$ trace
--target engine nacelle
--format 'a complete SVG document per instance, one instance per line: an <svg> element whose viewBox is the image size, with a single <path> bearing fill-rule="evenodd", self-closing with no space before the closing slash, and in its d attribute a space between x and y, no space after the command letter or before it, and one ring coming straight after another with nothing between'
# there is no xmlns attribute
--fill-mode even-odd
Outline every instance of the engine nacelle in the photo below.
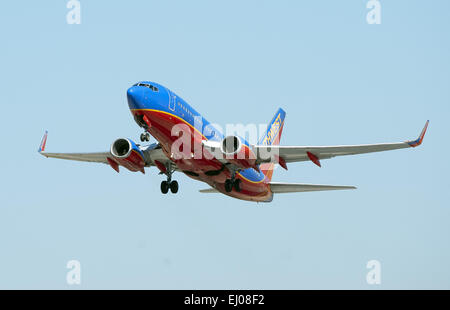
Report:
<svg viewBox="0 0 450 310"><path fill-rule="evenodd" d="M140 172L145 173L144 166L145 168L145 158L143 153L135 143L131 139L120 138L115 141L111 146L110 152L113 158L108 158L108 161L112 168L119 172L118 165L122 166L133 172L142 171Z"/></svg>
<svg viewBox="0 0 450 310"><path fill-rule="evenodd" d="M259 170L256 164L256 156L249 146L243 142L241 138L237 136L227 136L222 140L220 149L226 160L231 163L242 169L253 168Z"/></svg>

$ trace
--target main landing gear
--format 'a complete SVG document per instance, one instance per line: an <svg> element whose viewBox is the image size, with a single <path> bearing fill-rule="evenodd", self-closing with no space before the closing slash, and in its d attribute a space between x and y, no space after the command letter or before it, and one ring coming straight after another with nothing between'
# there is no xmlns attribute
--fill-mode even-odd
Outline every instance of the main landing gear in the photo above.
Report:
<svg viewBox="0 0 450 310"><path fill-rule="evenodd" d="M174 194L175 194L178 192L179 186L177 181L162 181L161 184L161 191L163 194L167 194L169 190Z"/></svg>
<svg viewBox="0 0 450 310"><path fill-rule="evenodd" d="M232 178L225 181L225 191L229 193L233 190L233 187L237 193L241 191L241 185L242 181L240 179L236 179L235 172L234 170L232 173Z"/></svg>
<svg viewBox="0 0 450 310"><path fill-rule="evenodd" d="M166 173L167 177L167 181L162 181L161 184L161 191L163 194L167 194L169 190L174 194L175 194L178 192L179 188L178 182L174 180L173 182L172 179L172 175L175 170L176 169L172 169L172 165L170 163L167 168L167 172Z"/></svg>
<svg viewBox="0 0 450 310"><path fill-rule="evenodd" d="M140 137L141 142L146 142L150 141L150 134L147 132L143 133L142 133Z"/></svg>

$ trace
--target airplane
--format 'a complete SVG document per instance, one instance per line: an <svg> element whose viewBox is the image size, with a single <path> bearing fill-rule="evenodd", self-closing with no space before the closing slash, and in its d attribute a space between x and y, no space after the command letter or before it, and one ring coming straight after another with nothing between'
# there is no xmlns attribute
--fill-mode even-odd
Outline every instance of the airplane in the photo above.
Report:
<svg viewBox="0 0 450 310"><path fill-rule="evenodd" d="M147 145L140 145L127 138L119 138L112 143L109 151L93 153L45 153L48 133L46 130L38 151L44 157L79 161L105 163L118 172L121 166L133 172L145 172L145 167L155 167L167 178L161 182L160 189L163 194L171 193L176 194L179 189L178 181L171 179L174 172L181 172L193 179L207 183L210 187L199 192L204 193L221 193L237 199L258 202L272 202L274 194L302 192L357 189L353 186L343 186L271 182L276 164L287 170L287 165L296 162L310 161L320 167L323 160L339 156L353 155L416 147L422 143L430 121L427 121L418 139L406 142L358 145L328 146L281 146L280 141L287 112L279 108L257 145L253 145L239 135L225 136L179 96L167 88L155 82L143 81L131 86L127 91L128 106L135 121L144 131L140 137L141 142L149 142L151 134L158 142ZM176 146L182 136L189 145L185 148ZM177 126L184 129L174 135L173 129ZM201 156L195 156L200 144Z"/></svg>

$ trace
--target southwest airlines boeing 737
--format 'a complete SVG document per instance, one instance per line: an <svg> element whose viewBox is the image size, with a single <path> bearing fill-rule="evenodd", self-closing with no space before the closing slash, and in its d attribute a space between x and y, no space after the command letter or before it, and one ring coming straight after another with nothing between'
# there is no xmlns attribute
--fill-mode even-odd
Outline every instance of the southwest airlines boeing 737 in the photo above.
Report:
<svg viewBox="0 0 450 310"><path fill-rule="evenodd" d="M428 120L418 140L395 143L337 146L283 146L279 145L286 114L281 108L277 111L257 145L251 145L243 138L237 135L225 136L180 97L160 84L149 82L139 82L127 90L127 103L136 122L144 131L140 138L141 142L148 142L151 134L158 142L145 146L138 145L130 139L120 138L113 142L109 151L93 153L46 153L47 131L43 138L38 152L46 157L108 164L118 172L121 166L131 171L145 173L144 168L154 166L168 178L161 183L161 193L178 193L178 182L172 179L173 172L179 171L196 180L206 182L211 187L200 192L204 193L222 193L238 199L260 202L271 202L274 194L283 193L355 189L353 186L345 186L281 183L271 181L275 165L279 165L287 170L287 165L295 162L310 161L320 167L322 160L338 156L351 155L385 151L419 146L422 142L428 126ZM186 142L178 146L180 140ZM173 131L177 127L183 129Z"/></svg>

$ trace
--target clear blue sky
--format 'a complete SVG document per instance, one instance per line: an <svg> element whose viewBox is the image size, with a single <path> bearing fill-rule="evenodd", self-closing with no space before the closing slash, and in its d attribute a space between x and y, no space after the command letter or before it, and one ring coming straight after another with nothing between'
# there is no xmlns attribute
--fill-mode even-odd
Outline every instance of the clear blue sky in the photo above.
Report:
<svg viewBox="0 0 450 310"><path fill-rule="evenodd" d="M450 229L449 180L450 54L450 1L382 1L382 25L366 24L366 1L82 1L82 25L66 24L66 0L52 1L6 1L0 10L1 58L0 82L2 163L0 187L0 288L77 288L66 284L66 262L73 259L81 261L82 288L215 289L420 289L450 289ZM153 168L145 175L123 171L119 174L106 165L45 159L36 152L44 130L49 130L47 151L105 151L118 136L137 140L141 131L132 119L126 101L126 89L137 80L154 80L174 90L213 123L260 123L269 121L278 106L288 111L282 145L324 145L393 142L416 138L428 118L432 122L422 148L327 160L321 169L308 162L290 165L287 172L277 170L274 181L356 185L356 191L278 195L271 204L253 204L218 195L203 195L197 192L206 186L179 174L180 192L176 195L161 196L159 185L162 179ZM374 258L382 263L382 285L372 287L366 283L366 263Z"/></svg>

